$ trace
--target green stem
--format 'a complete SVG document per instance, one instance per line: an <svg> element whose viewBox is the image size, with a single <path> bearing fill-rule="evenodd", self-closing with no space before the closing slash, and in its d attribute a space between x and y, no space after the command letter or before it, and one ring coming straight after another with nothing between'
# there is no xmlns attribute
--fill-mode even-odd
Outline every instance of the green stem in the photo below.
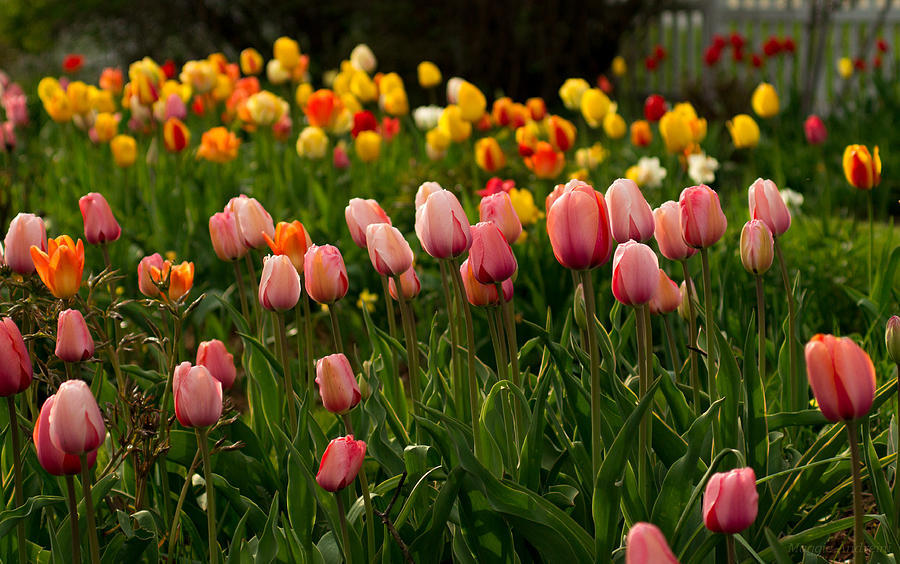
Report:
<svg viewBox="0 0 900 564"><path fill-rule="evenodd" d="M706 341L708 389L711 404L718 399L715 382L716 366L717 355L716 354L716 340L714 337L714 325L713 318L711 276L707 249L703 248L699 250L701 255L704 289L704 298Z"/></svg>
<svg viewBox="0 0 900 564"><path fill-rule="evenodd" d="M451 344L454 400L458 416L462 418L464 412L464 388L462 384L462 368L461 351L459 345L459 332L457 310L454 303L454 293L451 293L447 272L448 268L454 268L453 262L440 260L439 264L441 275L442 288L444 293L446 302Z"/></svg>
<svg viewBox="0 0 900 564"><path fill-rule="evenodd" d="M172 560L174 552L177 546L177 536L179 532L178 523L179 525L181 510L191 483L193 474L201 458L201 453L199 448L186 474L186 477L176 505L174 517L170 529L168 540L168 552L169 560Z"/></svg>
<svg viewBox="0 0 900 564"><path fill-rule="evenodd" d="M167 380L162 399L162 403L160 407L159 432L158 436L160 441L164 440L168 435L168 404L169 398L172 392L172 383L177 360L178 345L181 339L182 323L182 318L180 313L174 315L174 334L170 351Z"/></svg>
<svg viewBox="0 0 900 564"><path fill-rule="evenodd" d="M758 373L763 389L764 389L766 377L766 349L765 326L765 306L763 282L762 276L756 276L757 319L758 333Z"/></svg>
<svg viewBox="0 0 900 564"><path fill-rule="evenodd" d="M897 524L899 530L900 528L900 458L895 463L895 473L893 489L893 494L895 511L898 511ZM898 426L898 436L900 436L900 364L896 364L897 374L896 380L897 384L897 414L895 417L895 425Z"/></svg>
<svg viewBox="0 0 900 564"><path fill-rule="evenodd" d="M335 495L339 516L342 539L342 548L344 555L346 564L352 564L352 560L350 544L345 511L342 499L339 491L334 493Z"/></svg>
<svg viewBox="0 0 900 564"><path fill-rule="evenodd" d="M469 393L469 403L473 433L480 411L479 398L477 388L478 383L475 373L475 348L473 324L470 305L466 297L462 277L457 263L455 259L448 265L452 272L459 306L463 311L465 321L467 344L467 385ZM500 295L502 300L502 292Z"/></svg>
<svg viewBox="0 0 900 564"><path fill-rule="evenodd" d="M688 301L689 327L689 339L690 375L695 416L699 417L703 411L700 402L700 383L698 371L697 335L695 303L694 302L694 289L693 284L687 264L687 259L681 261Z"/></svg>
<svg viewBox="0 0 900 564"><path fill-rule="evenodd" d="M75 378L75 374L74 376L73 371L72 363L68 362L64 362L65 371L67 380L71 380Z"/></svg>
<svg viewBox="0 0 900 564"><path fill-rule="evenodd" d="M21 507L24 503L20 446L19 425L15 403L15 395L8 395L7 402L9 414L9 421L12 439L14 474L14 486L16 507ZM17 531L18 549L17 551L20 564L26 564L28 552L25 535L25 525L24 520L19 520L16 527Z"/></svg>
<svg viewBox="0 0 900 564"><path fill-rule="evenodd" d="M862 496L862 489L860 467L860 459L857 426L857 420L846 422L846 426L850 445L854 504L854 539L853 560L854 564L864 564L865 560L864 515Z"/></svg>
<svg viewBox="0 0 900 564"><path fill-rule="evenodd" d="M728 564L736 564L737 560L736 558L736 554L734 536L731 534L726 534L726 540L727 552Z"/></svg>
<svg viewBox="0 0 900 564"><path fill-rule="evenodd" d="M674 336L669 319L668 315L662 315L663 323L667 341L667 345L669 349L674 371L676 378L679 374L679 368L681 365L681 361L675 343Z"/></svg>
<svg viewBox="0 0 900 564"><path fill-rule="evenodd" d="M404 330L407 350L410 389L413 402L414 413L418 416L420 414L419 363L419 358L418 349L415 331L415 322L412 316L407 300L402 292L398 292L400 303L401 316ZM400 281L399 277L395 277L395 283L399 288Z"/></svg>
<svg viewBox="0 0 900 564"><path fill-rule="evenodd" d="M513 386L523 393L518 363L518 352L512 300L506 302L501 283L495 283L496 288L502 314L503 327L498 327L499 332L505 331L506 342L510 363L510 373ZM520 404L517 399L513 399L514 431L514 441L517 446L521 446L522 433L525 433Z"/></svg>
<svg viewBox="0 0 900 564"><path fill-rule="evenodd" d="M495 314L492 307L487 313L487 317L490 335L495 356L496 372L498 379L502 378L501 373L501 367L505 371L504 363L501 360L501 353L503 346L499 339L498 328L496 323Z"/></svg>
<svg viewBox="0 0 900 564"><path fill-rule="evenodd" d="M246 321L250 322L248 303L243 278L238 261L233 261L233 265L235 273L235 278L240 298L242 315Z"/></svg>
<svg viewBox="0 0 900 564"><path fill-rule="evenodd" d="M309 389L309 397L311 401L315 398L315 384L314 380L315 376L314 361L314 352L312 334L312 318L310 308L310 300L307 294L300 298L303 304L305 352L306 356L301 358L306 368L307 374L307 382Z"/></svg>
<svg viewBox="0 0 900 564"><path fill-rule="evenodd" d="M784 286L788 301L788 347L790 372L788 376L788 386L790 394L790 410L798 410L804 408L800 403L800 397L801 393L799 389L800 382L797 376L797 363L795 347L796 333L795 328L796 318L795 303L786 265L784 260L782 251L777 238L775 238L774 247L781 271Z"/></svg>
<svg viewBox="0 0 900 564"><path fill-rule="evenodd" d="M868 260L868 287L870 296L873 290L873 266L874 244L874 215L873 190L867 190L867 203L868 213L869 233Z"/></svg>
<svg viewBox="0 0 900 564"><path fill-rule="evenodd" d="M87 459L87 452L80 455L81 466L82 486L85 503L91 559L92 564L99 564L100 560L96 523L95 519L94 508L91 492L91 475Z"/></svg>
<svg viewBox="0 0 900 564"><path fill-rule="evenodd" d="M373 560L375 553L374 520L374 513L366 474L364 468L361 468L358 477L360 481L363 497L366 517L367 543L369 558ZM349 413L341 415L348 435L354 435L352 423Z"/></svg>
<svg viewBox="0 0 900 564"><path fill-rule="evenodd" d="M639 424L638 447L638 492L640 497L645 504L649 504L649 482L647 430L649 421L645 414L641 419ZM643 313L643 306L634 307L637 346L639 397L643 399L648 389L648 381L646 363L646 336L645 319Z"/></svg>
<svg viewBox="0 0 900 564"><path fill-rule="evenodd" d="M250 277L253 300L252 300L254 312L255 328L258 335L261 339L262 333L261 307L257 298L258 294L258 288L255 268L251 257L252 251L245 255L245 263Z"/></svg>
<svg viewBox="0 0 900 564"><path fill-rule="evenodd" d="M591 270L581 271L582 282L584 290L588 328L587 332L589 344L591 384L591 443L592 469L591 484L593 484L599 472L601 461L602 442L601 433L602 417L601 408L601 382L599 353L595 323L596 310L594 289L592 283Z"/></svg>
<svg viewBox="0 0 900 564"><path fill-rule="evenodd" d="M340 353L344 352L341 333L335 307L335 303L330 304L328 309L331 323L335 350Z"/></svg>
<svg viewBox="0 0 900 564"><path fill-rule="evenodd" d="M218 545L216 539L216 519L214 489L208 441L208 429L204 428L195 428L198 445L203 462L207 499L207 516L209 552L209 560L210 564L215 564L218 560Z"/></svg>
<svg viewBox="0 0 900 564"><path fill-rule="evenodd" d="M81 560L80 538L76 495L74 487L74 480L72 475L65 475L67 501L69 512L72 558L73 564L80 564Z"/></svg>
<svg viewBox="0 0 900 564"><path fill-rule="evenodd" d="M282 312L274 312L276 327L276 338L278 350L284 373L285 381L285 392L288 409L290 429L288 436L293 438L297 431L297 419L293 381L288 354L286 333L284 315Z"/></svg>
<svg viewBox="0 0 900 564"><path fill-rule="evenodd" d="M393 304L393 300L390 294L389 285L389 280L387 276L382 275L381 277L382 286L385 302L385 306L388 318L389 333L392 338L397 338L396 327L396 319ZM402 288L397 287L398 292L402 291Z"/></svg>

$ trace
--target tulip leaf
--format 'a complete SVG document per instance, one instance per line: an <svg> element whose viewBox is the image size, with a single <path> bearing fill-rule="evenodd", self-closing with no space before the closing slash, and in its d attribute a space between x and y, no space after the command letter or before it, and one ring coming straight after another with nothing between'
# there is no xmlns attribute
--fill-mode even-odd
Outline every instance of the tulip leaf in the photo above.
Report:
<svg viewBox="0 0 900 564"><path fill-rule="evenodd" d="M740 370L734 352L725 336L718 329L711 332L717 336L718 344L718 359L719 363L716 375L716 387L717 395L725 400L722 408L719 412L718 433L717 437L721 437L722 444L717 444L716 448L738 448L739 444L737 435L738 425L739 401L741 394Z"/></svg>
<svg viewBox="0 0 900 564"><path fill-rule="evenodd" d="M0 538L6 536L20 521L29 517L35 512L39 512L42 508L64 503L64 498L59 496L41 495L29 497L20 507L0 512Z"/></svg>
<svg viewBox="0 0 900 564"><path fill-rule="evenodd" d="M793 564L789 552L782 544L774 533L770 529L765 528L764 532L776 564Z"/></svg>
<svg viewBox="0 0 900 564"><path fill-rule="evenodd" d="M254 558L254 563L269 564L274 560L278 553L278 544L275 532L279 518L278 492L276 492L273 498L267 520L262 535L259 540Z"/></svg>
<svg viewBox="0 0 900 564"><path fill-rule="evenodd" d="M743 426L745 433L745 443L748 462L757 476L762 477L767 473L768 465L769 447L766 411L767 411L764 379L766 374L759 374L758 359L755 355L757 351L754 327L755 316L751 315L744 346L743 353L744 358L743 365L744 405L743 413L744 417ZM765 354L764 344L762 354Z"/></svg>

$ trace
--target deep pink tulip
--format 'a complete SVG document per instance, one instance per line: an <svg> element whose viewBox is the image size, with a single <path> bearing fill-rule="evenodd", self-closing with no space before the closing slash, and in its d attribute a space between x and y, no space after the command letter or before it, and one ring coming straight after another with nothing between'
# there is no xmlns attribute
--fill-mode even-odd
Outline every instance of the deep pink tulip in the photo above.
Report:
<svg viewBox="0 0 900 564"><path fill-rule="evenodd" d="M32 379L32 364L21 333L13 320L7 317L0 320L0 397L6 397L23 391L29 387Z"/></svg>
<svg viewBox="0 0 900 564"><path fill-rule="evenodd" d="M176 118L183 121L187 115L187 107L179 94L174 93L169 95L165 102L165 113L161 121L165 122L170 118Z"/></svg>
<svg viewBox="0 0 900 564"><path fill-rule="evenodd" d="M94 343L83 316L79 310L68 309L59 313L55 353L57 357L66 362L78 362L90 358L94 352Z"/></svg>
<svg viewBox="0 0 900 564"><path fill-rule="evenodd" d="M19 213L11 222L4 242L6 262L14 272L21 274L29 274L35 271L33 260L29 249L34 245L46 253L47 247L47 238L43 220L34 214L26 213Z"/></svg>
<svg viewBox="0 0 900 564"><path fill-rule="evenodd" d="M301 295L301 283L300 278L288 255L270 255L265 257L262 274L260 279L258 296L260 304L265 308L272 311L286 311L295 307Z"/></svg>
<svg viewBox="0 0 900 564"><path fill-rule="evenodd" d="M658 286L653 298L649 303L650 311L652 314L663 315L671 313L677 310L682 301L682 293L679 285L669 278L667 274L661 269L659 271Z"/></svg>
<svg viewBox="0 0 900 564"><path fill-rule="evenodd" d="M722 211L717 193L708 186L702 184L684 189L680 196L679 202L681 213L681 224L683 240L690 246L696 248L703 248L711 246L721 238L727 227L727 219Z"/></svg>
<svg viewBox="0 0 900 564"><path fill-rule="evenodd" d="M646 242L654 236L654 215L637 184L633 180L620 178L614 181L609 187L605 196L609 211L611 227L613 236L617 242L622 243L631 240Z"/></svg>
<svg viewBox="0 0 900 564"><path fill-rule="evenodd" d="M391 277L400 275L410 269L414 258L413 253L409 244L398 229L386 223L369 224L366 230L366 238L370 260L376 271L383 276Z"/></svg>
<svg viewBox="0 0 900 564"><path fill-rule="evenodd" d="M148 297L153 298L160 295L160 291L158 287L154 282L151 276L151 268L154 267L162 271L164 267L164 260L158 252L144 258L139 262L138 269L138 279L139 289L142 294Z"/></svg>
<svg viewBox="0 0 900 564"><path fill-rule="evenodd" d="M239 232L245 246L257 249L267 246L263 233L274 238L275 231L274 224L271 216L255 198L249 198L245 194L231 199L225 209L236 215Z"/></svg>
<svg viewBox="0 0 900 564"><path fill-rule="evenodd" d="M416 210L415 230L418 238L424 250L433 257L439 259L446 259L460 256L468 250L473 242L469 223L464 210L454 194L442 189L430 194L422 205Z"/></svg>
<svg viewBox="0 0 900 564"><path fill-rule="evenodd" d="M410 267L407 271L400 275L400 282L403 295L406 300L411 300L418 296L421 290L421 283L413 267ZM395 279L393 277L389 279L389 293L394 300L399 301Z"/></svg>
<svg viewBox="0 0 900 564"><path fill-rule="evenodd" d="M804 121L804 130L806 138L809 144L816 145L824 143L827 138L827 130L822 120L816 115L811 115Z"/></svg>
<svg viewBox="0 0 900 564"><path fill-rule="evenodd" d="M441 191L443 189L439 183L431 181L425 182L418 188L415 199L416 210L423 205L427 199L432 193Z"/></svg>
<svg viewBox="0 0 900 564"><path fill-rule="evenodd" d="M353 198L349 202L345 209L345 219L354 243L361 248L367 248L366 228L372 224L385 223L390 225L391 221L389 217L376 200L372 199L365 200L360 198Z"/></svg>
<svg viewBox="0 0 900 564"><path fill-rule="evenodd" d="M483 197L479 205L479 216L481 222L493 222L498 226L509 244L515 243L518 239L522 232L522 226L519 218L513 206L509 194L502 191Z"/></svg>
<svg viewBox="0 0 900 564"><path fill-rule="evenodd" d="M106 431L105 424L97 403L88 385L82 380L74 379L63 382L60 386L49 414L49 431L52 444L64 453L78 456L95 450L105 441Z"/></svg>
<svg viewBox="0 0 900 564"><path fill-rule="evenodd" d="M742 229L740 243L740 253L743 266L748 272L758 275L762 275L771 267L774 256L774 239L772 233L766 223L758 219L752 219L746 223Z"/></svg>
<svg viewBox="0 0 900 564"><path fill-rule="evenodd" d="M229 210L216 213L209 218L209 231L214 251L220 260L229 261L241 259L249 252L249 248L243 242L237 220L237 216Z"/></svg>
<svg viewBox="0 0 900 564"><path fill-rule="evenodd" d="M748 188L748 199L751 218L763 221L769 228L775 237L780 236L788 230L791 224L791 215L779 192L778 188L772 180L759 178Z"/></svg>
<svg viewBox="0 0 900 564"><path fill-rule="evenodd" d="M322 457L319 470L316 476L317 483L324 489L330 492L336 492L346 487L353 482L360 470L364 461L367 444L361 440L354 440L353 434L343 437L333 439L327 447Z"/></svg>
<svg viewBox="0 0 900 564"><path fill-rule="evenodd" d="M33 431L33 437L38 461L45 470L52 475L58 476L79 474L81 467L80 458L76 455L67 454L55 446L50 437L50 414L55 401L55 394L48 397L41 408L39 416ZM96 462L97 450L93 450L87 456L88 468L92 467Z"/></svg>
<svg viewBox="0 0 900 564"><path fill-rule="evenodd" d="M216 423L221 415L223 407L222 383L213 377L208 369L203 366L192 366L190 362L184 361L175 368L172 382L176 417L183 427L207 427Z"/></svg>
<svg viewBox="0 0 900 564"><path fill-rule="evenodd" d="M868 355L857 344L847 337L836 337L832 335L817 334L806 344L805 353L808 380L822 414L830 421L850 421L863 416L868 413L873 403L876 386L874 365Z"/></svg>
<svg viewBox="0 0 900 564"><path fill-rule="evenodd" d="M729 534L739 533L749 527L756 519L758 508L758 493L756 487L756 477L752 468L748 467L715 474L710 478L703 495L702 511L705 527L713 532Z"/></svg>
<svg viewBox="0 0 900 564"><path fill-rule="evenodd" d="M495 284L483 284L476 279L472 270L469 259L467 259L460 265L460 272L467 299L470 304L478 307L493 306L500 305L497 289ZM513 280L510 278L502 282L501 287L502 288L504 301L508 302L512 299L514 291Z"/></svg>
<svg viewBox="0 0 900 564"><path fill-rule="evenodd" d="M236 369L233 355L228 352L224 343L214 338L213 340L201 342L198 348L196 358L196 365L205 366L212 376L221 383L224 389L230 389L236 378Z"/></svg>
<svg viewBox="0 0 900 564"><path fill-rule="evenodd" d="M83 217L85 238L89 244L101 244L115 241L121 236L121 228L115 218L108 203L102 194L92 192L79 198L79 206Z"/></svg>
<svg viewBox="0 0 900 564"><path fill-rule="evenodd" d="M651 523L639 522L633 525L629 531L626 540L626 564L679 564L660 529Z"/></svg>
<svg viewBox="0 0 900 564"><path fill-rule="evenodd" d="M347 273L343 258L339 250L331 245L311 245L304 256L304 280L305 288L309 296L319 304L330 304L346 295L349 285Z"/></svg>
<svg viewBox="0 0 900 564"><path fill-rule="evenodd" d="M339 414L347 412L359 403L361 395L357 381L349 362L344 354L339 353L320 358L316 364L316 376L315 381L318 385L323 405L328 411Z"/></svg>
<svg viewBox="0 0 900 564"><path fill-rule="evenodd" d="M483 284L489 284L500 283L512 277L517 269L517 262L511 247L500 228L494 222L481 222L471 227L472 237L472 243L468 260L475 278Z"/></svg>
<svg viewBox="0 0 900 564"><path fill-rule="evenodd" d="M679 261L687 259L696 254L697 250L687 245L684 240L681 225L681 213L679 203L671 200L664 203L658 208L653 211L655 223L655 230L654 234L661 254L669 260Z"/></svg>
<svg viewBox="0 0 900 564"><path fill-rule="evenodd" d="M612 290L615 298L624 305L635 306L649 303L655 295L659 282L659 269L658 260L652 249L646 245L632 240L618 246L613 261Z"/></svg>
<svg viewBox="0 0 900 564"><path fill-rule="evenodd" d="M610 259L613 241L607 207L603 195L584 182L573 180L568 183L561 194L547 211L547 230L555 257L562 266L575 270L589 270L605 264Z"/></svg>

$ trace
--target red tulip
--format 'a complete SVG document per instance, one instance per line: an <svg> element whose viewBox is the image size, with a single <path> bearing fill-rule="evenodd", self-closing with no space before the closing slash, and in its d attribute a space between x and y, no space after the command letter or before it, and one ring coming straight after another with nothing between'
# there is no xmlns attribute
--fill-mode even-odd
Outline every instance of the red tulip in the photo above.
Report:
<svg viewBox="0 0 900 564"><path fill-rule="evenodd" d="M625 560L626 564L678 564L678 561L672 552L663 534L657 526L644 522L638 522L631 527L626 539L626 553Z"/></svg>
<svg viewBox="0 0 900 564"><path fill-rule="evenodd" d="M90 358L94 352L94 343L84 319L80 311L71 309L66 309L59 314L55 353L57 357L66 362L78 362Z"/></svg>
<svg viewBox="0 0 900 564"><path fill-rule="evenodd" d="M255 198L249 198L245 194L231 199L225 209L236 214L239 231L243 242L246 246L257 249L266 245L264 234L270 237L274 236L275 230L272 217Z"/></svg>
<svg viewBox="0 0 900 564"><path fill-rule="evenodd" d="M304 258L304 282L307 293L315 301L322 304L329 304L345 296L349 286L347 272L341 253L336 247L329 245L318 246L313 244L307 251Z"/></svg>
<svg viewBox="0 0 900 564"><path fill-rule="evenodd" d="M290 259L287 255L270 255L265 257L262 274L260 279L258 296L260 304L268 310L281 312L291 309L296 306L301 294L300 278Z"/></svg>
<svg viewBox="0 0 900 564"><path fill-rule="evenodd" d="M655 122L660 120L667 110L665 99L660 94L654 94L645 99L644 110L644 114L646 121Z"/></svg>
<svg viewBox="0 0 900 564"><path fill-rule="evenodd" d="M184 361L175 368L172 382L176 417L181 424L186 427L207 427L216 423L220 417L223 409L222 400L222 383L213 377L208 369L203 366L192 366L190 362Z"/></svg>
<svg viewBox="0 0 900 564"><path fill-rule="evenodd" d="M491 222L481 222L471 227L472 237L472 245L470 250L469 259L473 274L478 281L484 284L490 284L502 282L512 277L517 268L517 262L513 252L503 233L497 225Z"/></svg>
<svg viewBox="0 0 900 564"><path fill-rule="evenodd" d="M615 240L621 244L629 240L645 242L652 238L654 234L654 215L637 184L633 180L620 178L612 183L607 190L605 198L609 209L611 228Z"/></svg>
<svg viewBox="0 0 900 564"><path fill-rule="evenodd" d="M439 259L444 259L457 257L466 252L472 244L472 237L468 220L462 207L454 194L442 189L430 194L422 205L416 210L415 230L418 238L424 250L433 257Z"/></svg>
<svg viewBox="0 0 900 564"><path fill-rule="evenodd" d="M201 342L198 348L196 358L196 365L205 367L215 379L219 381L224 389L230 389L236 378L236 371L233 355L228 352L223 342L214 338L213 340Z"/></svg>
<svg viewBox="0 0 900 564"><path fill-rule="evenodd" d="M353 124L351 132L352 137L355 139L360 132L365 131L375 131L378 127L378 123L376 118L372 112L367 110L356 112L353 116Z"/></svg>
<svg viewBox="0 0 900 564"><path fill-rule="evenodd" d="M681 212L681 224L683 240L690 246L696 248L702 248L710 246L721 238L727 227L727 220L721 209L717 193L707 186L702 184L684 189L681 194L679 201Z"/></svg>
<svg viewBox="0 0 900 564"><path fill-rule="evenodd" d="M661 254L668 259L677 261L684 260L694 255L697 251L686 244L682 235L681 220L681 212L678 202L668 200L653 212L655 223L655 230L654 234Z"/></svg>
<svg viewBox="0 0 900 564"><path fill-rule="evenodd" d="M634 306L649 303L654 297L658 284L659 270L658 259L650 247L635 241L629 241L617 247L613 261L612 290L615 298L624 305Z"/></svg>
<svg viewBox="0 0 900 564"><path fill-rule="evenodd" d="M106 430L104 421L96 401L89 387L84 381L75 379L63 382L60 386L49 414L49 433L53 445L63 452L70 455L79 455L96 450L105 440Z"/></svg>
<svg viewBox="0 0 900 564"><path fill-rule="evenodd" d="M4 242L6 262L14 272L21 274L29 274L35 271L34 263L30 251L31 246L35 246L43 251L47 251L47 238L43 220L34 214L26 213L19 213L11 222Z"/></svg>
<svg viewBox="0 0 900 564"><path fill-rule="evenodd" d="M85 237L89 244L101 244L115 241L121 236L121 229L114 216L104 196L98 193L90 193L81 197L79 201L79 206L83 217Z"/></svg>
<svg viewBox="0 0 900 564"><path fill-rule="evenodd" d="M752 468L748 467L715 474L711 477L704 492L702 510L705 527L713 532L729 534L739 533L749 527L756 519L758 508L758 493L756 487L756 477Z"/></svg>
<svg viewBox="0 0 900 564"><path fill-rule="evenodd" d="M547 211L547 230L556 259L565 267L575 270L586 270L595 268L604 264L608 261L612 252L612 238L609 217L605 200L603 195L584 182L574 180L565 185L563 192Z"/></svg>
<svg viewBox="0 0 900 564"><path fill-rule="evenodd" d="M226 261L233 261L244 257L249 251L241 236L236 214L228 210L216 213L209 218L209 230L213 248L219 259Z"/></svg>
<svg viewBox="0 0 900 564"><path fill-rule="evenodd" d="M360 198L353 198L349 202L345 209L345 219L354 243L361 248L366 248L366 229L370 224L384 223L391 225L391 220L375 199L364 200Z"/></svg>
<svg viewBox="0 0 900 564"><path fill-rule="evenodd" d="M316 364L316 376L315 381L318 385L323 405L328 411L339 414L347 412L359 403L361 395L357 381L349 362L344 354L339 353L320 358Z"/></svg>
<svg viewBox="0 0 900 564"><path fill-rule="evenodd" d="M808 380L822 414L830 421L850 421L863 416L869 411L873 403L876 385L874 365L868 355L855 343L849 338L830 335L817 334L806 344L805 353Z"/></svg>
<svg viewBox="0 0 900 564"><path fill-rule="evenodd" d="M385 223L369 224L366 233L366 238L370 260L376 271L383 276L399 276L411 268L414 256L409 244L397 228Z"/></svg>
<svg viewBox="0 0 900 564"><path fill-rule="evenodd" d="M7 317L0 320L0 397L6 397L23 391L29 387L33 374L31 361L22 336L16 324L12 319Z"/></svg>
<svg viewBox="0 0 900 564"><path fill-rule="evenodd" d="M663 270L659 268L659 274L657 288L653 298L649 303L650 311L652 314L663 315L676 311L681 304L682 300L682 293L679 285L669 278Z"/></svg>
<svg viewBox="0 0 900 564"><path fill-rule="evenodd" d="M336 492L346 487L354 481L362 466L366 451L366 443L361 440L354 440L353 435L333 439L329 444L322 457L319 470L316 476L317 483L324 489L331 492Z"/></svg>
<svg viewBox="0 0 900 564"><path fill-rule="evenodd" d="M400 275L400 285L405 299L410 300L418 296L421 290L421 283L413 267L410 267L407 271ZM393 299L399 301L395 279L393 277L389 279L389 293Z"/></svg>
<svg viewBox="0 0 900 564"><path fill-rule="evenodd" d="M33 431L33 439L38 460L44 470L53 475L59 476L66 475L77 475L81 470L80 456L67 454L55 446L50 437L50 414L56 398L55 394L48 397L41 408L39 416ZM88 468L92 467L96 462L97 450L93 450L87 456Z"/></svg>
<svg viewBox="0 0 900 564"><path fill-rule="evenodd" d="M779 236L786 232L791 224L791 214L783 200L776 185L772 180L758 178L748 189L748 198L751 218L763 221L769 228L775 237Z"/></svg>
<svg viewBox="0 0 900 564"><path fill-rule="evenodd" d="M483 197L479 205L479 214L481 222L493 222L498 226L509 244L514 244L521 234L522 230L521 222L512 204L511 198L508 193L502 191L494 194Z"/></svg>

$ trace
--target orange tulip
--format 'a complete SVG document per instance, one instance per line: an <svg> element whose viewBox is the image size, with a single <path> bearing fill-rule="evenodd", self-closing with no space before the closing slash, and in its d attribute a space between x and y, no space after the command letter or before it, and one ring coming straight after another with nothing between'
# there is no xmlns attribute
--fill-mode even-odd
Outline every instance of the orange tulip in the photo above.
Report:
<svg viewBox="0 0 900 564"><path fill-rule="evenodd" d="M237 157L238 149L241 142L234 133L221 126L206 131L201 138L201 145L197 152L197 158L201 158L212 162L223 163L231 161Z"/></svg>
<svg viewBox="0 0 900 564"><path fill-rule="evenodd" d="M333 126L335 121L340 114L343 108L343 104L340 99L331 90L325 89L320 89L310 95L303 110L309 121L310 125L327 129Z"/></svg>
<svg viewBox="0 0 900 564"><path fill-rule="evenodd" d="M560 174L565 164L565 157L563 153L555 151L549 143L545 142L538 142L534 152L531 156L524 159L526 166L533 171L538 178L555 178Z"/></svg>
<svg viewBox="0 0 900 564"><path fill-rule="evenodd" d="M275 255L287 255L294 267L301 276L303 273L304 255L313 242L303 224L296 220L292 222L279 222L275 229L274 239L264 232L263 237Z"/></svg>
<svg viewBox="0 0 900 564"><path fill-rule="evenodd" d="M166 260L161 269L155 266L150 266L150 275L151 279L154 283L164 285L168 282L168 296L170 300L177 301L189 292L193 286L194 274L194 264L191 262L183 262L179 265L173 266L171 261Z"/></svg>
<svg viewBox="0 0 900 564"><path fill-rule="evenodd" d="M871 154L866 146L854 144L846 147L843 157L843 167L846 179L855 188L868 191L880 183L882 166L877 145Z"/></svg>
<svg viewBox="0 0 900 564"><path fill-rule="evenodd" d="M32 246L30 252L36 269L41 279L54 296L63 299L69 298L76 294L80 288L84 264L84 246L80 239L76 243L67 234L48 241L48 250L45 254L38 246Z"/></svg>

